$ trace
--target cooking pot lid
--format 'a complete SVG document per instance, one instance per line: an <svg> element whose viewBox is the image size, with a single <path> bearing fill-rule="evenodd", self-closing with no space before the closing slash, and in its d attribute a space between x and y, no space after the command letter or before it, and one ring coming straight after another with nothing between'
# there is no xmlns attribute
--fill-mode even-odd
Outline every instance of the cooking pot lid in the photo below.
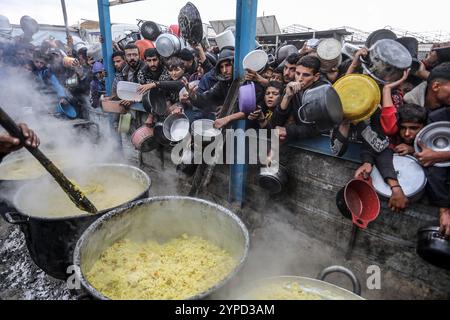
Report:
<svg viewBox="0 0 450 320"><path fill-rule="evenodd" d="M250 53L246 55L243 61L243 65L244 69L249 69L258 72L265 68L268 62L268 56L266 52L262 50L255 50L250 52Z"/></svg>
<svg viewBox="0 0 450 320"><path fill-rule="evenodd" d="M341 56L342 46L341 42L333 38L329 38L327 39L323 39L320 43L317 48L317 53L319 57L320 58L324 60L334 60Z"/></svg>
<svg viewBox="0 0 450 320"><path fill-rule="evenodd" d="M171 34L161 34L157 39L155 44L157 50L160 55L166 58L167 58L173 55L177 50L176 45L176 41L180 42L179 41L179 39L175 36Z"/></svg>
<svg viewBox="0 0 450 320"><path fill-rule="evenodd" d="M393 32L390 30L385 29L375 30L372 34L370 34L366 41L366 46L367 48L371 48L374 44L380 40L386 39L390 39L393 40L397 39L397 35Z"/></svg>
<svg viewBox="0 0 450 320"><path fill-rule="evenodd" d="M371 117L376 111L380 103L381 98L381 94L378 84L370 77L365 75L354 74L345 76L336 82L333 86L340 98L344 112L344 118L356 122L361 122Z"/></svg>
<svg viewBox="0 0 450 320"><path fill-rule="evenodd" d="M188 42L192 43L200 43L203 38L203 25L201 17L199 12L195 5L190 2L188 2L180 11L178 19L181 34Z"/></svg>
<svg viewBox="0 0 450 320"><path fill-rule="evenodd" d="M374 57L378 57L384 62L399 69L406 69L410 67L412 63L412 57L410 53L405 46L394 40L388 39L378 40L371 49L371 59L373 60Z"/></svg>
<svg viewBox="0 0 450 320"><path fill-rule="evenodd" d="M402 188L405 195L409 198L413 197L423 191L427 183L426 175L422 167L414 157L410 156L404 156L394 155L393 164L398 176L398 181ZM388 184L385 182L378 169L375 167L372 173L373 186L380 195L386 198L390 198L392 195L392 191Z"/></svg>
<svg viewBox="0 0 450 320"><path fill-rule="evenodd" d="M416 152L420 153L422 151L418 144L421 142L427 147L437 152L445 152L450 151L450 122L443 121L441 122L437 122L429 125L420 131L416 138L415 143L415 148ZM450 162L443 163L439 163L434 166L438 167L450 167Z"/></svg>

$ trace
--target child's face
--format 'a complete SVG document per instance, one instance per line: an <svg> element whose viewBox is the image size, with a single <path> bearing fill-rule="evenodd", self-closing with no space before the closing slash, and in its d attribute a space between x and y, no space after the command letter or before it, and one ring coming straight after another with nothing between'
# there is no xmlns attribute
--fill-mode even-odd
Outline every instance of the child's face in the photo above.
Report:
<svg viewBox="0 0 450 320"><path fill-rule="evenodd" d="M272 87L268 87L266 90L265 95L265 103L268 108L274 108L278 104L280 97L280 90L276 88Z"/></svg>
<svg viewBox="0 0 450 320"><path fill-rule="evenodd" d="M171 68L171 70L169 72L170 75L172 80L177 80L181 78L184 74L184 69L180 68L181 67L177 67L175 68Z"/></svg>
<svg viewBox="0 0 450 320"><path fill-rule="evenodd" d="M422 124L410 122L402 122L400 125L400 136L401 138L406 144L411 145L413 144L418 133L423 129L424 125Z"/></svg>

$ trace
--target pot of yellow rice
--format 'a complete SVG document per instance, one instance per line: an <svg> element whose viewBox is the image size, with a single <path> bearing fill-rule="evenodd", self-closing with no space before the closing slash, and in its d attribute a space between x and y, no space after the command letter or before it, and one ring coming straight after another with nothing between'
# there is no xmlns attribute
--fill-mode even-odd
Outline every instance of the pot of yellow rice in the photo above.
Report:
<svg viewBox="0 0 450 320"><path fill-rule="evenodd" d="M350 269L339 266L333 266L323 270L319 275L317 279L295 276L287 276L273 277L260 280L244 289L244 294L239 297L239 300L365 300L361 296L361 286L359 281ZM326 277L333 273L340 273L346 275L351 281L353 285L353 293L347 290L335 285L324 281Z"/></svg>
<svg viewBox="0 0 450 320"><path fill-rule="evenodd" d="M84 233L78 242L74 252L75 271L83 287L95 298L105 300L193 300L206 298L229 282L239 271L247 258L249 247L249 233L243 222L234 214L225 208L204 200L185 197L158 197L139 201L108 213L91 225Z"/></svg>

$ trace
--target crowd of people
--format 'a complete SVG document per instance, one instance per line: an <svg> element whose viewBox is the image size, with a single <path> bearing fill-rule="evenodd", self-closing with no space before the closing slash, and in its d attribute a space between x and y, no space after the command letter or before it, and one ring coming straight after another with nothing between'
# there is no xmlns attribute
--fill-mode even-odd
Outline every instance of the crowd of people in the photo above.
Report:
<svg viewBox="0 0 450 320"><path fill-rule="evenodd" d="M245 80L255 82L257 105L256 111L249 114L239 111L221 118L217 117L231 87L233 79L235 51L233 47L205 48L200 44L187 47L168 58L163 58L155 47L142 51L135 43L130 42L120 50L117 45L111 58L116 72L111 96L102 99L117 100L125 108L130 108L135 102L120 100L117 93L117 84L121 81L133 82L139 84L138 94L145 94L152 90L163 92L167 105L164 115L169 115L175 112L184 112L191 122L200 119L212 119L217 129L225 128L234 121L246 120L249 127L275 130L281 142L287 144L298 139L309 139L324 134L315 125L302 122L298 115L305 91L327 84L333 84L345 75L363 73L361 58L368 55L368 48L362 48L351 58L343 55L342 63L324 71L315 49L306 44L296 52L268 64L262 71L246 70ZM414 141L420 130L429 124L441 121L450 121L450 62L441 62L433 48L414 73L407 69L401 79L381 85L382 97L380 107L370 119L355 124L345 120L331 131L331 149L336 156L341 156L346 152L350 137L355 134L364 145L361 155L362 164L354 176L369 176L375 165L393 192L388 205L394 212L400 212L408 207L409 201L399 183L393 164L393 154L414 156L425 169L428 179L428 193L431 204L440 208L441 232L450 237L450 208L449 169L435 166L435 164L450 161L450 152L436 152L422 145L422 151L417 153L414 147ZM101 108L101 97L106 94L104 61L89 57L87 47L74 51L70 37L67 44L51 40L44 41L39 47L18 39L14 42L0 43L0 70L8 66L30 74L43 92L51 92L61 104L73 104L82 118L88 100L91 108ZM13 150L18 143L5 135L1 139L2 153ZM162 114L153 114L154 110L148 110L146 125L153 126ZM30 136L33 146L37 143L34 136Z"/></svg>

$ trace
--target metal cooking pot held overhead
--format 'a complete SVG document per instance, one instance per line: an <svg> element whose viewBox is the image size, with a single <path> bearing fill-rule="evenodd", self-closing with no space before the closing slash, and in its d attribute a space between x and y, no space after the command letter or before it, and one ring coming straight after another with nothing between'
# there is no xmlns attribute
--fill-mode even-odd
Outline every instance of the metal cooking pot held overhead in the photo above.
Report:
<svg viewBox="0 0 450 320"><path fill-rule="evenodd" d="M178 20L181 34L184 39L189 43L195 44L199 44L203 39L203 25L202 20L200 14L198 10L193 3L189 2L179 11Z"/></svg>
<svg viewBox="0 0 450 320"><path fill-rule="evenodd" d="M382 85L389 83L394 82L402 78L404 71L405 70L411 67L413 60L410 52L406 48L405 46L394 40L388 39L378 40L370 49L368 57L365 58L361 57L362 64L364 71Z"/></svg>
<svg viewBox="0 0 450 320"><path fill-rule="evenodd" d="M180 52L182 48L182 44L179 38L173 34L165 33L166 34L161 34L156 40L155 45L158 52L162 57L168 58Z"/></svg>
<svg viewBox="0 0 450 320"><path fill-rule="evenodd" d="M140 27L140 31L143 38L147 40L154 41L159 37L161 33L161 29L158 24L152 21L144 21L146 22L141 21L138 25Z"/></svg>

